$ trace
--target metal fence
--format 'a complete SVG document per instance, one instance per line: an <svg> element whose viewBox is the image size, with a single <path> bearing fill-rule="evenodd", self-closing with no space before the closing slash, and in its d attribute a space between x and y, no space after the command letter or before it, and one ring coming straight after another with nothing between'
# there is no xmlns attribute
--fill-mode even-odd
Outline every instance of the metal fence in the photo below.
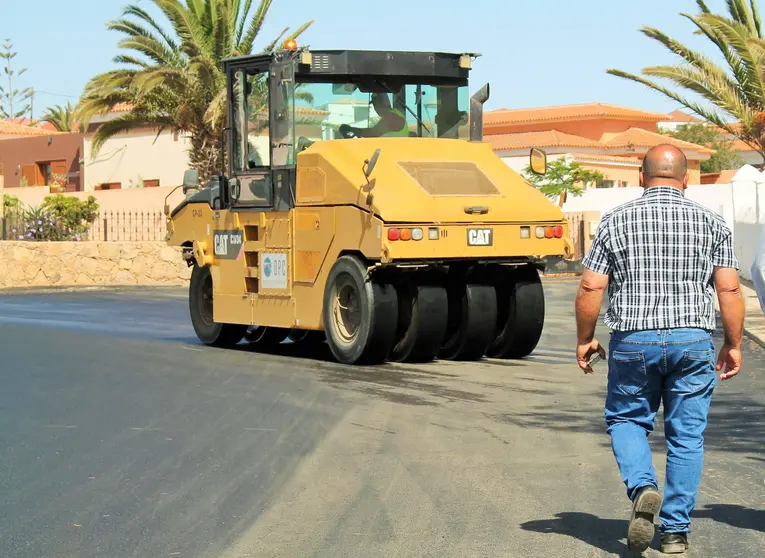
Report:
<svg viewBox="0 0 765 558"><path fill-rule="evenodd" d="M75 236L71 239L82 241L161 241L165 240L166 230L166 223L164 213L157 211L101 211L97 216L85 234ZM26 216L11 213L6 215L0 228L0 239L5 240L22 240L26 241L45 240L56 240L47 232L51 230L56 236L56 231L46 227L46 223L39 223L39 227L29 222Z"/></svg>

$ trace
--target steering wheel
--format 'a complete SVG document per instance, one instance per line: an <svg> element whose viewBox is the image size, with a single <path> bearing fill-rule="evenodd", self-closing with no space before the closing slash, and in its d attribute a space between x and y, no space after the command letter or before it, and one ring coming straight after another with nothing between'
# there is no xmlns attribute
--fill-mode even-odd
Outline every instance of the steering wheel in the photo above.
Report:
<svg viewBox="0 0 765 558"><path fill-rule="evenodd" d="M348 139L353 138L357 138L359 137L356 133L348 124L343 124L339 126L338 131L343 137Z"/></svg>

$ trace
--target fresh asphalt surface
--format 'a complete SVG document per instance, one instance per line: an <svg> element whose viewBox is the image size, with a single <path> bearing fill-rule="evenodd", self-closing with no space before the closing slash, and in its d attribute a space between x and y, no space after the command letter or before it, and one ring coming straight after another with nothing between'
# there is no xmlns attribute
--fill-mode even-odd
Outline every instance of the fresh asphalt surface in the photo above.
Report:
<svg viewBox="0 0 765 558"><path fill-rule="evenodd" d="M524 361L345 367L332 362L325 353L302 358L285 345L280 356L257 353L243 345L240 350L217 350L200 345L190 327L184 290L171 289L0 294L0 554L1 558L349 556L559 557L626 556L626 525L629 509L603 427L602 401L607 369L600 363L595 376L583 377L574 363L573 280L550 279L545 282L548 310L544 336L536 353ZM691 539L691 557L753 558L765 553L765 351L746 340L745 368L740 377L717 388L707 439L707 463ZM663 445L660 426L652 438L658 451ZM654 461L661 473L665 458L657 451Z"/></svg>

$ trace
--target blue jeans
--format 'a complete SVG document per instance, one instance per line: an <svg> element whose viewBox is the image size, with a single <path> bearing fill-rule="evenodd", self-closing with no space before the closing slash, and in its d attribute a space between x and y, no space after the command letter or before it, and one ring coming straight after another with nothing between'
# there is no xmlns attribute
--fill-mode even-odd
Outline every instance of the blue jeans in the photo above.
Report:
<svg viewBox="0 0 765 558"><path fill-rule="evenodd" d="M609 345L608 388L605 412L607 430L611 438L613 451L630 500L634 499L638 489L646 485L658 486L648 440L660 402L664 404L664 420L667 449L666 484L660 517L662 533L688 533L703 468L703 436L713 390L716 384L715 355L711 332L700 329L673 329L624 332L614 331Z"/></svg>

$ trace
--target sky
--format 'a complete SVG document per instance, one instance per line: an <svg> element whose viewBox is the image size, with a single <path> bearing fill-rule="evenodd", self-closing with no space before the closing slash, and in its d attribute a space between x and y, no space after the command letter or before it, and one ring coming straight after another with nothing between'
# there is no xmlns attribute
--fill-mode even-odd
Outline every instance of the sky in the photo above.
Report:
<svg viewBox="0 0 765 558"><path fill-rule="evenodd" d="M639 84L606 74L606 68L617 68L637 73L642 67L677 62L677 58L638 30L645 25L656 27L688 45L713 54L707 41L693 34L693 25L679 12L697 13L696 0L643 0L637 3L620 0L467 0L388 0L382 1L318 0L274 0L255 48L263 47L285 27L295 28L307 20L316 20L299 42L317 48L438 51L480 53L471 73L471 93L488 81L492 90L486 109L533 107L594 102L602 102L666 113L680 106ZM39 116L46 106L74 102L91 76L114 68L113 57L121 51L116 44L122 35L106 29L106 21L118 18L128 0L0 0L0 41L9 38L17 52L16 66L29 68L16 85L36 88L35 116ZM708 0L711 10L724 10L724 0ZM152 0L133 0L138 5L150 10Z"/></svg>

